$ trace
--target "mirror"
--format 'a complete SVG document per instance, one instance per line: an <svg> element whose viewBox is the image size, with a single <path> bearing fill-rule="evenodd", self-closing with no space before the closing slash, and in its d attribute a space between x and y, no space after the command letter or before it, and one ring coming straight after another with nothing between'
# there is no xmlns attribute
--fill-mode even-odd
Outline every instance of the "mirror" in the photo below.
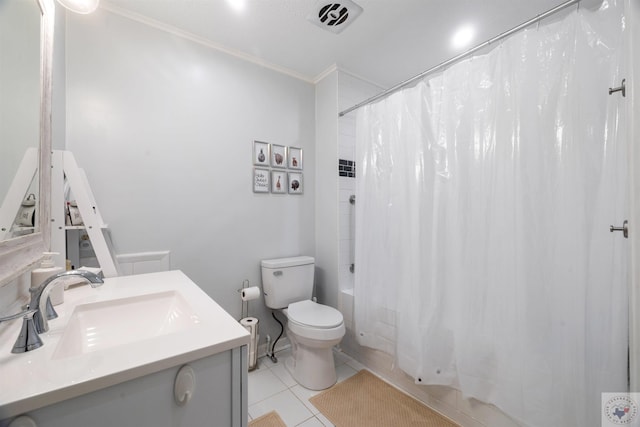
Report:
<svg viewBox="0 0 640 427"><path fill-rule="evenodd" d="M0 201L2 209L0 213L0 230L5 229L0 235L0 286L14 279L34 265L49 247L49 210L51 163L51 65L53 45L54 13L53 0L0 0Z"/></svg>
<svg viewBox="0 0 640 427"><path fill-rule="evenodd" d="M36 1L0 0L0 174L0 240L37 232L35 201L39 199L38 194L39 183L37 178L40 119L40 31L41 11ZM26 206L21 206L24 200Z"/></svg>

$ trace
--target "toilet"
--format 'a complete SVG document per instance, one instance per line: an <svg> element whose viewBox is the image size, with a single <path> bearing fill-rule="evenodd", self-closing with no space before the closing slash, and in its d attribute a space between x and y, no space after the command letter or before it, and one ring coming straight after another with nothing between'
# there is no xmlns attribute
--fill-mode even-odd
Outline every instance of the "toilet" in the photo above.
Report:
<svg viewBox="0 0 640 427"><path fill-rule="evenodd" d="M335 384L337 379L332 348L340 342L345 334L345 328L342 314L334 308L311 301L314 281L314 258L306 256L264 260L261 263L263 290L266 306L272 309L281 311L287 317L286 332L292 347L292 357L285 361L285 366L297 382L304 387L313 390L323 390Z"/></svg>

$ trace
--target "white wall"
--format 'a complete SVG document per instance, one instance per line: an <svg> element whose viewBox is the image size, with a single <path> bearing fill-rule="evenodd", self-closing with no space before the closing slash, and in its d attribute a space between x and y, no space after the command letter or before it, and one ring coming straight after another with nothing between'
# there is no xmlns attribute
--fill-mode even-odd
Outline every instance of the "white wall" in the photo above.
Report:
<svg viewBox="0 0 640 427"><path fill-rule="evenodd" d="M337 124L338 106L337 71L333 71L316 85L316 142L317 146L316 161L318 186L316 190L316 221L315 225L316 241L316 285L319 302L338 308L338 169L338 128Z"/></svg>
<svg viewBox="0 0 640 427"><path fill-rule="evenodd" d="M194 42L99 9L96 13L88 16L67 14L66 55L67 149L74 153L80 166L84 167L103 217L110 227L117 254L170 249L172 268L181 269L236 318L240 318L241 304L237 290L247 278L252 285L261 285L259 263L261 259L304 254L314 256L314 202L315 196L314 89L312 85L230 56ZM252 190L252 145L253 139L303 148L305 193L301 195L254 194ZM279 328L261 302L250 303L250 314L260 317L260 335L278 336Z"/></svg>

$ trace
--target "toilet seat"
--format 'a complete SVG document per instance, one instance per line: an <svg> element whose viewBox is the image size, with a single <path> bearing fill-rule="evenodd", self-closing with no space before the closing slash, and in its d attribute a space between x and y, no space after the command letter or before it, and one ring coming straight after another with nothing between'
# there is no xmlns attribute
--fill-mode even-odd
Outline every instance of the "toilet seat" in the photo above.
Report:
<svg viewBox="0 0 640 427"><path fill-rule="evenodd" d="M290 331L302 337L314 340L323 341L337 340L342 338L346 331L343 320L342 314L337 310L331 307L316 303L310 300L306 300L290 304L288 308L282 311L288 318L287 326Z"/></svg>
<svg viewBox="0 0 640 427"><path fill-rule="evenodd" d="M332 307L320 304L310 300L306 300L289 304L287 311L288 319L303 326L308 326L320 329L327 329L334 328L343 323L343 316L339 311Z"/></svg>

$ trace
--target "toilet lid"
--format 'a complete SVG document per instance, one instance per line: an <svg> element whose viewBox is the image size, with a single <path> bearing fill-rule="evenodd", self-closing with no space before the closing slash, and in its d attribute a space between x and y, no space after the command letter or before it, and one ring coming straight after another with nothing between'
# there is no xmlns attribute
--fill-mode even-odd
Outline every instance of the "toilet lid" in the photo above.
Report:
<svg viewBox="0 0 640 427"><path fill-rule="evenodd" d="M311 326L317 328L333 328L338 326L343 323L343 316L339 311L331 307L316 303L310 300L307 300L293 303L288 306L287 314L289 319L299 324Z"/></svg>

